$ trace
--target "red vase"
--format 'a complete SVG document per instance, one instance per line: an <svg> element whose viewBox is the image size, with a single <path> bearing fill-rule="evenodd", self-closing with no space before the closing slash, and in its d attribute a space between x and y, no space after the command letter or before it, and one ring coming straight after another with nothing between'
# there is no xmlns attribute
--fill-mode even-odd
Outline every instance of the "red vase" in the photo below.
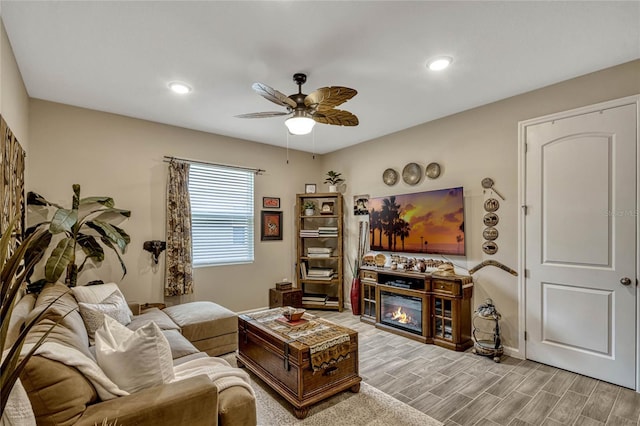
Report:
<svg viewBox="0 0 640 426"><path fill-rule="evenodd" d="M360 282L359 278L354 277L352 280L350 295L351 307L353 315L361 315L360 292Z"/></svg>

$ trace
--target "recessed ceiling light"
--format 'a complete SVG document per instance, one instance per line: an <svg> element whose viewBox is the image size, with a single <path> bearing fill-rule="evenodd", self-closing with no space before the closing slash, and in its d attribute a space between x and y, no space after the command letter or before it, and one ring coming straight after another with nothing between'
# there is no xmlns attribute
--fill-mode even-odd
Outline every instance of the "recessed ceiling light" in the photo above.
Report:
<svg viewBox="0 0 640 426"><path fill-rule="evenodd" d="M184 83L180 82L172 82L168 85L170 89L176 93L181 94L186 94L192 91L191 87Z"/></svg>
<svg viewBox="0 0 640 426"><path fill-rule="evenodd" d="M441 56L443 57L439 57L431 59L427 64L427 66L430 70L434 71L438 71L442 70L446 68L451 64L452 60L452 58L447 56Z"/></svg>

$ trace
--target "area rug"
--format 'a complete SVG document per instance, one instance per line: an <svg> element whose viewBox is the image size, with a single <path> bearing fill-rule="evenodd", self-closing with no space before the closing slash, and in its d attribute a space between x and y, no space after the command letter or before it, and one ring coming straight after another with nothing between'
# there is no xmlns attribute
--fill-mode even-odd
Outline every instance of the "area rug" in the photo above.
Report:
<svg viewBox="0 0 640 426"><path fill-rule="evenodd" d="M353 393L348 390L332 397L311 407L308 416L301 421L294 416L292 405L282 398L260 379L250 373L252 384L256 394L258 426L281 426L296 425L319 426L339 425L358 426L387 426L392 425L415 426L437 426L443 424L429 416L363 382L358 393ZM235 355L229 354L223 357L235 366Z"/></svg>

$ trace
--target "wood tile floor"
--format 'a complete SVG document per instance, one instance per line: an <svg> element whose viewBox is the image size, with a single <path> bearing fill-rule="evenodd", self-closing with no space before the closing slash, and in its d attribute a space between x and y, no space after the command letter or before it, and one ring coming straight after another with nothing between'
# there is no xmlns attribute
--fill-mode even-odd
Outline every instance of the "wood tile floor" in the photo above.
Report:
<svg viewBox="0 0 640 426"><path fill-rule="evenodd" d="M640 426L640 393L591 378L531 361L504 356L501 363L494 363L491 358L478 356L469 351L462 353L415 341L383 331L361 321L346 310L341 313L333 311L315 311L309 312L359 331L360 374L365 382L406 403L447 425L485 425L489 426L502 425L526 426L531 425L573 425L582 426L601 425Z"/></svg>

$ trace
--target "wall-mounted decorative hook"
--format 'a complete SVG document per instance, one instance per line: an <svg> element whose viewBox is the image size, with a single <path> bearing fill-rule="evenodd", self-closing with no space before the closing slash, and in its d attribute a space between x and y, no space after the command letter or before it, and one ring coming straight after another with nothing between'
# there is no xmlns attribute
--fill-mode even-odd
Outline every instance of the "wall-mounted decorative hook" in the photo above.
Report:
<svg viewBox="0 0 640 426"><path fill-rule="evenodd" d="M158 258L161 252L166 249L166 242L158 240L153 240L149 241L145 241L143 245L143 249L151 253L154 263L158 265Z"/></svg>

